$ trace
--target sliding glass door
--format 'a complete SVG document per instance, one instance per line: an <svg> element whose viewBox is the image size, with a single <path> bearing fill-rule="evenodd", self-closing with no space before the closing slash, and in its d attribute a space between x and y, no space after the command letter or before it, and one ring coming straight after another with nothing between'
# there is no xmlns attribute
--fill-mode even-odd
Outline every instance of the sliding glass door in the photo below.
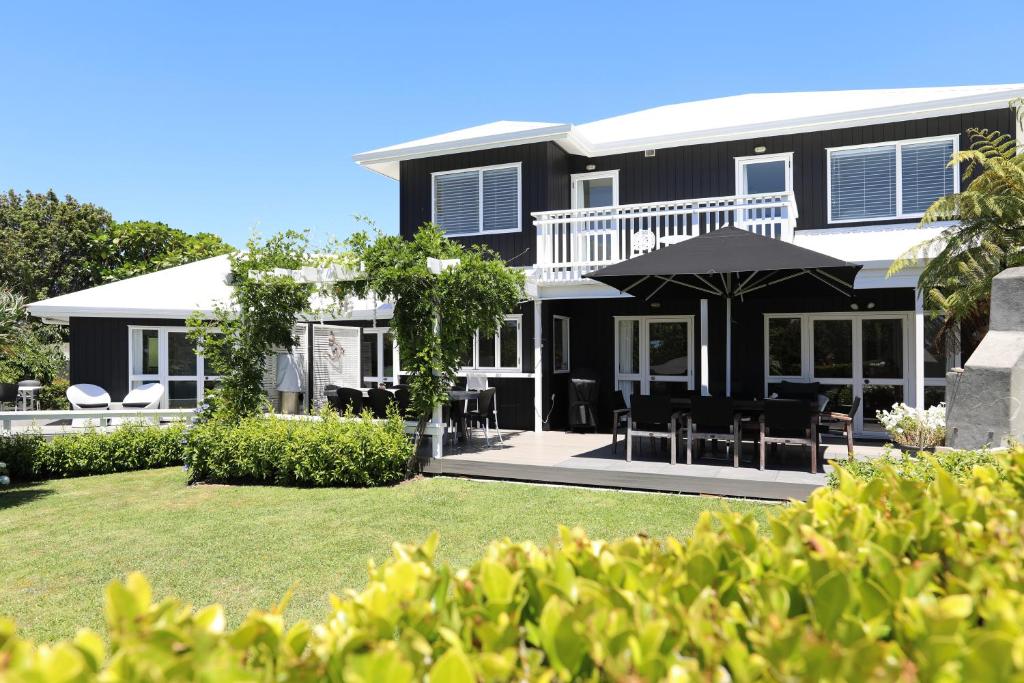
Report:
<svg viewBox="0 0 1024 683"><path fill-rule="evenodd" d="M151 327L130 327L129 332L129 391L147 383L161 383L165 389L161 408L195 408L202 399L206 389L212 389L220 379L217 375L207 375L206 363L189 340L185 328Z"/></svg>
<svg viewBox="0 0 1024 683"><path fill-rule="evenodd" d="M855 419L855 431L864 434L881 434L883 430L875 417L877 411L889 409L893 404L905 401L908 393L910 347L908 339L909 315L904 313L880 313L876 314L818 314L770 315L766 320L766 392L770 395L781 381L813 381L821 383L823 393L829 396L831 411L847 412L856 397L862 401Z"/></svg>

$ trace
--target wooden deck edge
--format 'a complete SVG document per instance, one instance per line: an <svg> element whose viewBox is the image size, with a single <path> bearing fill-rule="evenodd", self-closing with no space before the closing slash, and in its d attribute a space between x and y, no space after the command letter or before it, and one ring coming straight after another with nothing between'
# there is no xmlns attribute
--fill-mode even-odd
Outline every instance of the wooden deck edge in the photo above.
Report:
<svg viewBox="0 0 1024 683"><path fill-rule="evenodd" d="M806 500L818 486L807 484L637 472L628 472L539 465L484 462L468 460L443 459L430 461L422 468L425 474L437 476L455 476L622 489L776 500Z"/></svg>

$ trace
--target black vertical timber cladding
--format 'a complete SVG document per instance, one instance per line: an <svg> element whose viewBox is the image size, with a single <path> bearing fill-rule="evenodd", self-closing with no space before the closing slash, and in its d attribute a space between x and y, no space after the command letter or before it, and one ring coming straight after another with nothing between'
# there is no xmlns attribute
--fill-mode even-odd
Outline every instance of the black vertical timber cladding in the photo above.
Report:
<svg viewBox="0 0 1024 683"><path fill-rule="evenodd" d="M1017 126L1011 109L1002 109L875 125L661 149L651 159L638 152L589 158L567 154L554 143L537 143L406 161L401 162L400 203L401 235L411 236L419 225L431 219L432 172L515 162L522 162L522 232L458 239L467 243L484 243L493 247L514 265L532 265L534 261L535 230L532 225L531 212L569 208L570 174L585 172L591 163L598 170L619 170L619 201L624 204L731 195L735 193L735 157L755 155L754 147L765 146L765 154L794 152L793 184L799 212L798 229L833 227L827 223L826 148L959 133L961 150L969 148L971 141L966 131L971 128L997 129L1014 135ZM906 223L908 219L892 221Z"/></svg>
<svg viewBox="0 0 1024 683"><path fill-rule="evenodd" d="M129 332L129 325L181 327L186 321L178 319L81 318L72 316L69 321L70 335L70 382L95 384L108 391L113 401L121 401L128 391L129 375Z"/></svg>
<svg viewBox="0 0 1024 683"><path fill-rule="evenodd" d="M535 233L530 212L559 208L569 208L568 158L564 151L553 143L534 143L530 144L406 161L401 162L400 203L400 234L408 238L412 236L418 227L432 218L432 173L484 166L518 162L522 164L521 173L522 231L487 235L457 237L464 244L485 244L494 248L513 266L527 266L536 262Z"/></svg>

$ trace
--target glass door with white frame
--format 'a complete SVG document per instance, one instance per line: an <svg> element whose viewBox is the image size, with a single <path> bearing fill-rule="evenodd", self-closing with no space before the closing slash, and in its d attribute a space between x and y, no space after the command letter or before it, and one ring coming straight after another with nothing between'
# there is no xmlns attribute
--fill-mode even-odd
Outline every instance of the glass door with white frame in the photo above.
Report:
<svg viewBox="0 0 1024 683"><path fill-rule="evenodd" d="M634 394L679 396L692 387L693 373L693 355L692 320L690 316L652 317L618 318L616 322L616 388L622 391L627 400Z"/></svg>
<svg viewBox="0 0 1024 683"><path fill-rule="evenodd" d="M572 209L595 209L584 217L588 219L580 221L574 225L579 237L573 242L576 249L582 249L584 253L574 255L573 260L597 265L618 260L620 248L617 220L601 218L610 212L599 209L618 205L618 170L575 174L571 178Z"/></svg>
<svg viewBox="0 0 1024 683"><path fill-rule="evenodd" d="M736 157L736 182L737 194L747 195L756 194L774 194L790 191L792 187L792 154L761 155L750 157Z"/></svg>
<svg viewBox="0 0 1024 683"><path fill-rule="evenodd" d="M161 407L168 408L192 408L198 405L207 389L213 388L219 379L217 375L207 375L203 357L197 353L184 328L167 328L163 327L141 328L129 329L129 390L150 383L160 383L165 389Z"/></svg>

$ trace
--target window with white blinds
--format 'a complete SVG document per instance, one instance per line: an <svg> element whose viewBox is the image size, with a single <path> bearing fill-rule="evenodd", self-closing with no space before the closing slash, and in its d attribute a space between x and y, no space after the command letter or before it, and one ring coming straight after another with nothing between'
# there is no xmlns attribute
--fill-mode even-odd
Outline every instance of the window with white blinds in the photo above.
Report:
<svg viewBox="0 0 1024 683"><path fill-rule="evenodd" d="M829 222L841 222L912 217L918 217L939 197L959 191L959 180L953 169L946 167L951 155L957 150L957 135L940 138L908 141L828 150L829 195L828 200Z"/></svg>
<svg viewBox="0 0 1024 683"><path fill-rule="evenodd" d="M519 231L521 227L520 212L520 164L496 166L433 174L433 219L447 234L458 235L491 232Z"/></svg>
<svg viewBox="0 0 1024 683"><path fill-rule="evenodd" d="M948 139L914 144L904 144L901 149L902 169L902 210L906 214L923 213L938 198L953 193L954 169L947 166L954 149L953 140Z"/></svg>

